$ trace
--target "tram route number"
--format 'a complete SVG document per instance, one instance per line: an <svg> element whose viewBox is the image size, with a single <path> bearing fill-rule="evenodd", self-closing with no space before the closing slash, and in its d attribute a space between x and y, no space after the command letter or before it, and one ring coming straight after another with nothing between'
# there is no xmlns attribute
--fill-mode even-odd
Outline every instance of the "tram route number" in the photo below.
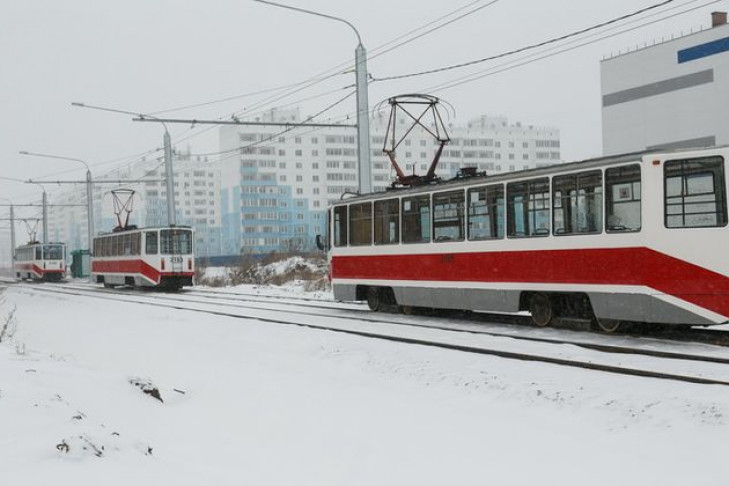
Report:
<svg viewBox="0 0 729 486"><path fill-rule="evenodd" d="M183 262L183 258L180 256L172 256L174 257L170 257L170 262L173 263L181 263Z"/></svg>

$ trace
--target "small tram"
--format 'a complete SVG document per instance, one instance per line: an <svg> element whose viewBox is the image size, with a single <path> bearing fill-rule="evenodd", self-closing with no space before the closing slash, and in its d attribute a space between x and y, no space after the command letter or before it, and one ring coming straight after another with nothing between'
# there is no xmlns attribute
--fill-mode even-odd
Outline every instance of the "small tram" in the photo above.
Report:
<svg viewBox="0 0 729 486"><path fill-rule="evenodd" d="M66 247L65 243L41 243L33 241L16 249L14 255L14 266L15 276L20 279L24 279L50 281L60 281L64 279L66 275Z"/></svg>
<svg viewBox="0 0 729 486"><path fill-rule="evenodd" d="M184 286L192 286L195 268L195 262L193 249L194 229L187 226L172 226L141 228L129 224L129 217L132 211L135 191L127 189L117 189L110 192L114 198L114 210L118 223L111 233L97 235L93 240L93 249L91 261L91 276L92 282L100 283L109 289L118 286L163 288L171 290L178 290Z"/></svg>
<svg viewBox="0 0 729 486"><path fill-rule="evenodd" d="M127 229L118 230L108 234L102 234L95 237L91 267L92 282L101 283L106 287L126 286L137 287L159 287L174 290L193 285L193 280L195 264L193 252L194 230L189 227L178 227L138 228L132 226Z"/></svg>

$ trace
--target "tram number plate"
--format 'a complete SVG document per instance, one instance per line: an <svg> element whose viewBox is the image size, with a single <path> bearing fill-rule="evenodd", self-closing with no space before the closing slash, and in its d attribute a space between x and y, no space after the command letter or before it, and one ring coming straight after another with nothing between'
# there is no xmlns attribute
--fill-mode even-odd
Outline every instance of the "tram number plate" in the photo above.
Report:
<svg viewBox="0 0 729 486"><path fill-rule="evenodd" d="M179 256L177 257L170 257L170 262L173 263L181 263L183 262L183 258Z"/></svg>

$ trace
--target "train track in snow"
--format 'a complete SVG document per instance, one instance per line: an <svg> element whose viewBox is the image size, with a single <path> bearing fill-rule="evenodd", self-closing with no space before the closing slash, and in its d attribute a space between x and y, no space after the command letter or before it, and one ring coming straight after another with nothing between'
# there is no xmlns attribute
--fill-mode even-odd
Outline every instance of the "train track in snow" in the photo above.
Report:
<svg viewBox="0 0 729 486"><path fill-rule="evenodd" d="M196 297L225 302L238 303L242 302L253 303L271 302L277 305L298 307L302 306L339 311L346 310L351 313L366 316L364 320L382 322L382 315L399 316L399 312L376 313L368 309L362 304L336 302L300 296L280 296L260 294L238 294L208 290L185 289L177 293L168 295L179 295L188 297ZM657 331L619 332L609 335L613 337L648 338L665 341L690 342L729 347L729 332L711 329L692 329L665 329ZM434 315L424 313L419 315L419 319L445 319L473 324L478 326L493 325L509 326L520 329L526 327L535 332L531 319L525 316L451 311L435 311ZM604 337L608 335L590 329L588 320L567 319L552 328L569 331L577 331L582 334ZM73 286L72 288L90 289L128 294L133 289L111 290L88 285L88 286ZM136 290L141 295L149 295L160 290ZM400 319L392 323L401 324ZM497 332L492 335L501 335Z"/></svg>
<svg viewBox="0 0 729 486"><path fill-rule="evenodd" d="M337 314L317 312L303 305L293 312L293 308L277 309L259 305L225 302L211 302L207 299L193 300L191 296L144 292L116 291L116 290L20 284L17 288L32 291L104 299L240 319L251 319L255 321L341 333L368 338L517 360L539 362L618 374L699 384L729 386L729 381L717 377L729 376L729 355L723 356L677 352L601 343L508 334L468 328L377 319L388 315L369 313L369 318L347 310ZM657 368L615 365L603 358L615 355L655 358L654 363L682 363L682 371L687 365L708 367L703 373L689 374L672 371L670 365ZM581 360L564 356L565 346L569 349L577 348L594 354L589 359ZM530 346L544 346L539 352L522 352L509 349L509 342L526 343ZM508 340L495 346L487 343L472 343L474 338Z"/></svg>

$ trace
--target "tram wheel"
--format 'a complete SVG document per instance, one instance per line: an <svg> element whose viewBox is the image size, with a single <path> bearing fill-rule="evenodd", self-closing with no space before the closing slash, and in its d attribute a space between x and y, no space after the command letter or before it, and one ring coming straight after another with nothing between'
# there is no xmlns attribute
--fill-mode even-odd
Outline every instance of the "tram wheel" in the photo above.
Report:
<svg viewBox="0 0 729 486"><path fill-rule="evenodd" d="M619 330L623 325L622 321L615 319L604 319L596 318L595 322L597 330L607 333L613 333Z"/></svg>
<svg viewBox="0 0 729 486"><path fill-rule="evenodd" d="M414 309L412 306L402 305L398 307L403 315L411 315L414 313Z"/></svg>
<svg viewBox="0 0 729 486"><path fill-rule="evenodd" d="M112 289L116 287L116 285L114 284L106 283L106 282L103 284L104 288Z"/></svg>
<svg viewBox="0 0 729 486"><path fill-rule="evenodd" d="M554 312L551 300L546 294L540 293L536 293L531 296L529 307L529 310L531 314L532 320L537 327L544 327L550 324L554 317Z"/></svg>
<svg viewBox="0 0 729 486"><path fill-rule="evenodd" d="M367 302L369 309L373 311L377 311L381 309L382 305L382 301L379 289L375 287L368 288L367 298Z"/></svg>

